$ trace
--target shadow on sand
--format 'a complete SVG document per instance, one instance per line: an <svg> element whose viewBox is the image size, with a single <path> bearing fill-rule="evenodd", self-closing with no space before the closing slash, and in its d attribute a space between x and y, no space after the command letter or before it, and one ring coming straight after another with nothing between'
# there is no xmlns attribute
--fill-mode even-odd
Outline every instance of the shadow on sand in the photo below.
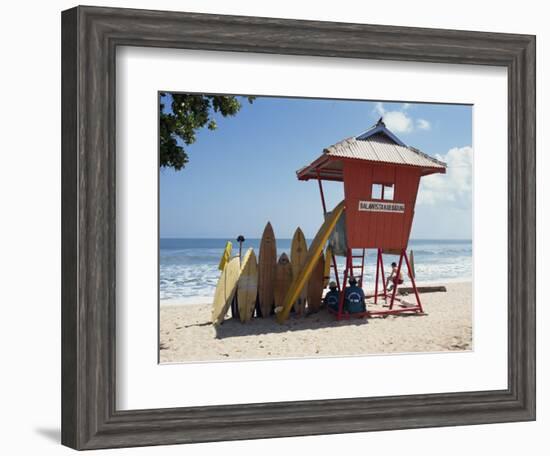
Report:
<svg viewBox="0 0 550 456"><path fill-rule="evenodd" d="M253 318L249 323L242 323L240 320L231 318L226 320L219 326L215 328L216 332L216 338L221 339L254 335L277 334L292 331L307 331L325 328L331 328L355 326L363 326L368 324L369 320L365 318L352 317L348 319L337 321L333 315L329 314L325 308L320 311L304 317L298 317L292 314L286 322L282 324L277 323L274 314L268 318Z"/></svg>
<svg viewBox="0 0 550 456"><path fill-rule="evenodd" d="M319 312L302 317L297 317L293 312L285 323L279 324L276 320L275 315L265 318L254 318L247 323L243 323L237 318L226 318L221 325L214 327L217 339L225 339L235 337L241 337L255 335L278 334L288 332L308 331L325 328L332 328L352 326L363 326L369 324L369 319L354 317L337 321L333 315L328 313L327 308L322 308ZM426 312L422 314L416 313L404 313L397 316L375 316L374 319L413 317L427 316ZM210 326L213 324L209 321L204 321L196 324L182 325L186 328ZM383 309L379 306L371 306L370 310Z"/></svg>

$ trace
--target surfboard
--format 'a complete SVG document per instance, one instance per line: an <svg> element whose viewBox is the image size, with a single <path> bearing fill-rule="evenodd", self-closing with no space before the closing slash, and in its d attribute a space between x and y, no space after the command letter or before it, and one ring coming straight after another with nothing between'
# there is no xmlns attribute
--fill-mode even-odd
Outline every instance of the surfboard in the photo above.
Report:
<svg viewBox="0 0 550 456"><path fill-rule="evenodd" d="M237 286L237 297L240 321L247 322L252 318L254 311L257 297L258 287L258 272L256 255L253 249L249 248L243 257L241 271Z"/></svg>
<svg viewBox="0 0 550 456"><path fill-rule="evenodd" d="M324 277L323 284L323 288L326 288L328 286L330 279L331 270L332 258L332 249L330 245L326 247L325 256L324 268L323 279Z"/></svg>
<svg viewBox="0 0 550 456"><path fill-rule="evenodd" d="M232 242L228 240L225 247L219 262L218 269L222 272L224 268L227 263L231 258L232 248Z"/></svg>
<svg viewBox="0 0 550 456"><path fill-rule="evenodd" d="M283 253L280 257L277 263L275 273L274 298L275 308L279 308L282 307L286 294L292 282L292 278L293 276L291 263L286 253Z"/></svg>
<svg viewBox="0 0 550 456"><path fill-rule="evenodd" d="M414 258L414 254L412 250L410 250L409 257L409 263L411 267L411 274L413 279L416 279L415 272Z"/></svg>
<svg viewBox="0 0 550 456"><path fill-rule="evenodd" d="M291 252L290 256L292 268L293 277L297 277L299 273L304 266L307 255L307 242L301 228L298 227L294 234L291 245ZM297 315L301 315L305 314L307 295L307 291L304 287L294 304L294 309Z"/></svg>
<svg viewBox="0 0 550 456"><path fill-rule="evenodd" d="M321 305L324 278L325 264L325 259L322 251L310 276L307 287L307 301L308 313L314 313L319 312Z"/></svg>
<svg viewBox="0 0 550 456"><path fill-rule="evenodd" d="M263 233L260 245L258 267L258 296L259 306L261 313L264 318L269 316L273 307L274 301L274 281L276 261L276 242L272 226L268 221Z"/></svg>
<svg viewBox="0 0 550 456"><path fill-rule="evenodd" d="M282 310L277 313L277 319L279 323L284 322L288 317L291 308L301 292L306 285L309 278L326 243L336 224L344 212L344 200L334 208L331 213L325 220L315 237L310 246L308 252L304 266L298 276L293 278L293 281L285 298Z"/></svg>
<svg viewBox="0 0 550 456"><path fill-rule="evenodd" d="M240 275L240 261L238 257L234 257L225 266L221 274L216 287L213 304L212 317L212 322L214 325L218 325L222 323L234 297L236 292L237 283Z"/></svg>

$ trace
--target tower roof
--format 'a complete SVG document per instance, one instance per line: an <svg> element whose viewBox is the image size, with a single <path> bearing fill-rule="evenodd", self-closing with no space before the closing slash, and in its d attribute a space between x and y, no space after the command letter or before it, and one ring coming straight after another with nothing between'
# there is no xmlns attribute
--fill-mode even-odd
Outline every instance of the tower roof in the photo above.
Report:
<svg viewBox="0 0 550 456"><path fill-rule="evenodd" d="M345 139L324 149L322 155L313 162L297 171L298 179L305 180L318 177L317 171L321 179L343 181L343 160L358 160L381 164L387 164L421 168L423 175L446 172L446 164L428 155L413 147L407 146L386 127L381 117L376 124L367 131L356 136Z"/></svg>

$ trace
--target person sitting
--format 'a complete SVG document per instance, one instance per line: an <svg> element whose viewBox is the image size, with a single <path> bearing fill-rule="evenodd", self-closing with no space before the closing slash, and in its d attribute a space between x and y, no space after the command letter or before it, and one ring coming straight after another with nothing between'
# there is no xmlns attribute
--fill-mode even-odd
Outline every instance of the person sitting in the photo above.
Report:
<svg viewBox="0 0 550 456"><path fill-rule="evenodd" d="M391 267L392 265L392 271L390 275L388 277L387 283L391 283L389 287L388 286L388 291L392 291L393 287L394 287L403 283L403 275L401 271L399 271L399 275L397 274L398 270L397 263L393 262L392 261Z"/></svg>
<svg viewBox="0 0 550 456"><path fill-rule="evenodd" d="M339 308L339 299L340 295L337 286L336 282L332 281L329 284L329 290L326 294L324 298L324 302L327 307L332 310L337 312Z"/></svg>
<svg viewBox="0 0 550 456"><path fill-rule="evenodd" d="M357 313L366 311L365 297L364 291L357 284L357 279L352 276L349 280L349 286L345 290L345 306L346 310L350 313Z"/></svg>

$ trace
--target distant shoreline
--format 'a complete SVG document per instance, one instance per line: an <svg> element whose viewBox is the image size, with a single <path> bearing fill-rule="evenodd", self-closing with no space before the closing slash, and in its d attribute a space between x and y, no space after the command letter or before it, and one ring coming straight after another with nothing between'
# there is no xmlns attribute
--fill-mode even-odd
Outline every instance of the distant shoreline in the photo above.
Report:
<svg viewBox="0 0 550 456"><path fill-rule="evenodd" d="M191 303L207 303L209 298L213 297L220 275L218 267L221 255L226 245L227 240L202 238L197 240L191 239L166 239L160 241L159 256L159 292L162 301L170 300L174 303L186 304ZM443 241L439 240L410 241L408 249L414 251L414 262L417 279L423 279L418 282L427 285L448 282L467 281L472 279L472 245L470 241L464 240ZM376 251L367 249L364 273L366 287L374 287L374 280L376 273ZM291 239L277 239L277 255L291 252ZM251 248L259 255L260 240L248 238L243 246L243 252ZM397 262L399 257L388 254L384 259L385 273L389 274L390 262ZM345 257L337 256L338 271L343 272L345 265ZM233 241L232 255L238 255L239 247L237 242Z"/></svg>

